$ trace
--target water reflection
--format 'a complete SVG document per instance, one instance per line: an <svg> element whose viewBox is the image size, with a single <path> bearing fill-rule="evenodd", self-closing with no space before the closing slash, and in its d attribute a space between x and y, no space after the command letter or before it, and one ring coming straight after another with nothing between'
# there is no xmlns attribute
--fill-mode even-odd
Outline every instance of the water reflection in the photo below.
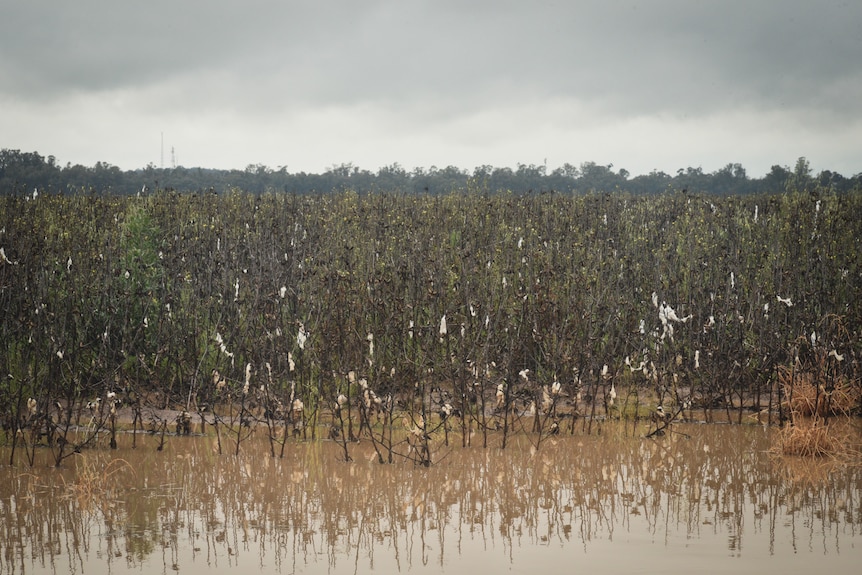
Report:
<svg viewBox="0 0 862 575"><path fill-rule="evenodd" d="M84 453L63 469L5 467L0 472L0 573L208 572L256 569L289 573L436 572L567 570L576 567L596 572L681 572L699 566L713 572L807 565L847 572L860 558L862 514L862 467L776 459L768 455L770 429L757 426L697 425L654 441L628 437L607 425L600 435L550 438L536 452L524 436L506 448L439 448L430 469L404 462L380 466L370 445L352 445L353 464L340 461L341 449L331 442L290 443L283 459L270 458L267 441L249 441L238 456L218 455L212 438L173 438L161 453L147 443Z"/></svg>

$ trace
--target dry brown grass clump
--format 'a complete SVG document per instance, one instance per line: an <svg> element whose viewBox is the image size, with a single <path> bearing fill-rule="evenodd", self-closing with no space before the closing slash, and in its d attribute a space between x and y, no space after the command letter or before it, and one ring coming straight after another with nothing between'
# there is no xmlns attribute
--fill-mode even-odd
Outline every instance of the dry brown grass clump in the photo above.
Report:
<svg viewBox="0 0 862 575"><path fill-rule="evenodd" d="M773 449L784 455L808 457L838 457L844 454L845 448L849 446L847 434L838 432L834 426L828 426L823 418L815 417L813 418L797 418L794 423L781 429L777 444Z"/></svg>
<svg viewBox="0 0 862 575"><path fill-rule="evenodd" d="M828 379L824 362L812 370L801 370L788 367L779 368L779 380L785 398L784 407L790 414L790 424L781 430L772 451L777 454L810 458L826 458L849 459L859 455L852 426L848 424L851 413L859 406L860 394L858 385L853 385L844 377Z"/></svg>
<svg viewBox="0 0 862 575"><path fill-rule="evenodd" d="M792 414L806 417L815 416L823 417L841 415L850 415L860 404L860 390L842 377L832 384L828 385L822 379L809 372L795 372L788 368L780 368L779 373L779 379L782 386L785 399L784 407L789 410Z"/></svg>

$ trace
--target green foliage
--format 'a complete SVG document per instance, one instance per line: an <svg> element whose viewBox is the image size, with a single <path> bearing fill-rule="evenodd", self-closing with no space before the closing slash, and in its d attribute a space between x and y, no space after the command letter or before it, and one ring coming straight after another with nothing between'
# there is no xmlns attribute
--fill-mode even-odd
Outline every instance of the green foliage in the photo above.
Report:
<svg viewBox="0 0 862 575"><path fill-rule="evenodd" d="M518 164L516 169L486 165L476 167L471 173L455 166L423 168L418 167L409 172L397 163L379 168L376 173L350 164L333 165L322 173L290 173L285 165L276 170L260 164L250 164L243 170L223 170L185 167L157 168L151 164L142 169L124 171L102 161L91 167L78 165L61 167L52 156L45 158L36 152L23 153L18 150L1 149L0 154L0 195L13 195L91 192L137 195L160 189L229 193L235 189L250 193L281 192L300 194L314 194L353 190L360 193L409 193L443 195L453 192L492 193L507 191L518 193L564 193L623 192L654 195L677 189L721 195L764 193L805 192L817 185L838 193L859 190L862 185L862 172L848 177L826 170L814 177L805 157L799 157L793 170L786 166L775 165L763 178L751 178L740 163L730 163L715 172L707 173L700 167L679 168L674 176L658 171L632 177L628 170L588 161L576 166L569 163L550 171L546 165Z"/></svg>
<svg viewBox="0 0 862 575"><path fill-rule="evenodd" d="M136 293L151 293L158 287L161 277L160 246L161 242L161 233L158 227L153 221L145 206L135 202L128 209L121 227L121 234L120 247L122 254L122 265L130 274L130 280Z"/></svg>

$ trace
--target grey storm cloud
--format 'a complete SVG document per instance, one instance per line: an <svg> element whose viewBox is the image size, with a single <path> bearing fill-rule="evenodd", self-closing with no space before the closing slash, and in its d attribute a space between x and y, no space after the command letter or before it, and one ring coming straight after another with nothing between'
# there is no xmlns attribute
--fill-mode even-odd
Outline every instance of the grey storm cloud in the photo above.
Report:
<svg viewBox="0 0 862 575"><path fill-rule="evenodd" d="M688 1L594 2L171 2L121 3L86 0L60 3L18 3L4 11L2 45L3 92L24 97L59 98L69 91L95 91L146 84L185 74L210 73L233 85L221 87L234 94L273 86L287 91L272 95L272 101L296 98L327 102L358 99L401 101L403 97L454 100L517 97L527 94L574 96L621 108L666 109L695 112L715 106L732 106L751 99L764 105L847 107L858 113L860 99L847 91L862 84L862 3L769 1L747 2L692 2Z"/></svg>
<svg viewBox="0 0 862 575"><path fill-rule="evenodd" d="M548 2L472 1L335 1L293 2L153 1L142 3L79 0L75 2L6 2L0 28L0 101L54 104L76 97L121 92L147 94L142 106L170 106L193 113L212 108L250 117L342 106L369 106L410 122L449 121L480 115L487 110L533 102L539 110L548 101L570 101L599 116L621 119L660 115L675 118L708 117L731 111L798 113L799 124L845 124L862 118L862 2L782 0L700 2L673 0Z"/></svg>

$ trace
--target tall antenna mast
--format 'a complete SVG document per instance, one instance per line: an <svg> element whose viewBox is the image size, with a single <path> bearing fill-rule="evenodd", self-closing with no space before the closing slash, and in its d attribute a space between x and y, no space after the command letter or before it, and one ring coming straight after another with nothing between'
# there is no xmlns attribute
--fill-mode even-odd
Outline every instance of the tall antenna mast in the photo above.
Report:
<svg viewBox="0 0 862 575"><path fill-rule="evenodd" d="M160 168L164 170L164 134L165 133L161 132L161 139L160 160Z"/></svg>

